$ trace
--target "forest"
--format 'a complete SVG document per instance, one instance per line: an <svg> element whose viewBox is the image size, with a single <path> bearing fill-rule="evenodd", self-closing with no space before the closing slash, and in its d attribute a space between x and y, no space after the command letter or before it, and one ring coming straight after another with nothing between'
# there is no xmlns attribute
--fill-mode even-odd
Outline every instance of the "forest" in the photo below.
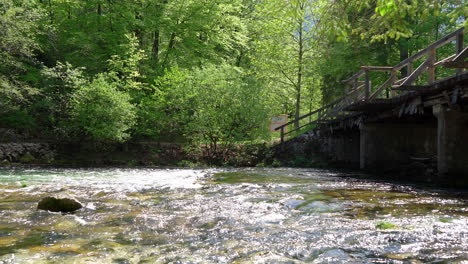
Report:
<svg viewBox="0 0 468 264"><path fill-rule="evenodd" d="M341 82L365 65L394 65L444 35L467 24L468 6L465 0L210 0L86 0L0 0L0 127L26 131L31 137L52 139L67 142L95 141L102 142L120 142L144 140L167 142L212 143L268 141L276 136L267 129L271 117L286 113L292 119L309 112L341 96L345 92Z"/></svg>

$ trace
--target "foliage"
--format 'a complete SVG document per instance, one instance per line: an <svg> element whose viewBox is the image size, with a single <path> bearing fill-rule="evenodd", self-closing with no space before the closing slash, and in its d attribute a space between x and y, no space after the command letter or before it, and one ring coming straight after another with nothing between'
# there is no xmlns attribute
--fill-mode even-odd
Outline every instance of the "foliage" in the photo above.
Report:
<svg viewBox="0 0 468 264"><path fill-rule="evenodd" d="M153 86L154 92L149 96L142 98L138 112L138 119L137 134L143 136L161 139L168 139L163 135L170 134L173 140L181 137L184 133L184 129L183 125L189 123L191 114L189 106L193 106L191 99L192 95L185 89L188 83L189 72L180 70L176 68L169 71L163 76L156 79Z"/></svg>
<svg viewBox="0 0 468 264"><path fill-rule="evenodd" d="M30 130L36 128L43 135L78 140L119 141L138 139L205 144L209 155L232 148L233 143L258 142L271 139L266 129L269 117L281 114L297 117L332 101L346 93L341 80L347 78L363 65L391 66L467 22L467 6L463 0L420 0L416 1L394 0L345 0L341 1L319 0L206 0L72 1L1 0L0 8L0 126ZM454 46L438 50L440 56L450 56ZM371 81L377 83L386 77L382 75L371 75ZM439 70L442 75L450 74L448 70Z"/></svg>
<svg viewBox="0 0 468 264"><path fill-rule="evenodd" d="M320 32L325 35L334 35L340 40L347 40L353 35L359 36L362 39L367 39L374 42L394 40L398 40L401 38L410 38L418 34L417 29L419 25L429 23L433 28L438 26L439 22L437 20L441 17L447 17L451 28L459 27L463 25L467 25L466 18L468 14L468 10L463 0L450 0L446 1L432 0L407 1L403 0L362 0L356 1L347 0L343 1L319 1L320 10Z"/></svg>
<svg viewBox="0 0 468 264"><path fill-rule="evenodd" d="M217 142L232 143L232 141L239 141L252 139L262 135L267 127L267 110L262 102L264 95L261 85L248 76L244 75L241 69L227 65L213 65L202 69L193 71L193 76L189 80L192 85L193 93L195 94L194 101L195 109L192 108L193 112L192 119L188 126L188 132L192 138L210 142L215 149Z"/></svg>
<svg viewBox="0 0 468 264"><path fill-rule="evenodd" d="M69 118L70 108L70 98L75 91L86 84L87 80L83 72L84 68L75 68L69 62L64 63L58 62L56 66L52 67L44 67L41 71L42 78L41 83L42 88L41 95L30 108L35 113L39 115L37 118L41 121L42 125L57 131L60 131L60 123Z"/></svg>
<svg viewBox="0 0 468 264"><path fill-rule="evenodd" d="M117 78L120 82L121 90L127 91L138 90L142 89L144 85L140 81L142 76L139 70L139 65L141 61L145 59L145 55L143 51L139 49L138 44L137 38L133 35L128 35L124 36L128 39L128 43L122 44L120 45L124 50L122 55L112 55L109 61L109 71L113 73Z"/></svg>
<svg viewBox="0 0 468 264"><path fill-rule="evenodd" d="M294 113L295 118L300 117L301 103L307 94L310 108L314 108L320 103L315 99L320 98L319 90L313 88L315 83L313 71L314 63L310 60L314 55L312 44L313 31L310 30L315 22L312 16L315 11L312 3L304 0L285 1L276 0L272 1L262 1L257 8L258 21L254 24L259 35L254 42L255 52L252 56L252 62L257 72L258 77L263 79L271 86L270 103L276 106L276 113Z"/></svg>
<svg viewBox="0 0 468 264"><path fill-rule="evenodd" d="M183 134L187 138L199 142L209 143L212 149L216 151L218 143L229 144L235 141L249 140L266 135L268 111L263 101L264 97L263 86L246 74L239 68L224 64L225 65L212 65L199 69L194 69L190 72L178 70L168 73L164 77L156 79L155 92L151 98L143 100L140 115L140 119L143 123L140 127L146 128L142 132L148 135L152 133L157 134L164 132Z"/></svg>
<svg viewBox="0 0 468 264"><path fill-rule="evenodd" d="M24 63L28 61L31 62L34 56L34 52L40 48L36 40L40 32L40 24L38 23L41 19L43 14L41 9L31 0L18 1L10 0L3 0L0 4L0 36L2 36L0 39L0 74L6 74L17 73L24 69Z"/></svg>
<svg viewBox="0 0 468 264"><path fill-rule="evenodd" d="M74 93L72 97L72 108L71 112L72 122L72 127L84 136L88 138L100 141L111 141L123 142L130 136L129 131L135 123L136 116L135 111L135 106L130 103L130 97L125 93L118 90L116 83L112 82L108 76L100 74L93 80Z"/></svg>
<svg viewBox="0 0 468 264"><path fill-rule="evenodd" d="M33 96L38 94L38 90L22 80L21 75L25 75L28 69L28 65L34 63L34 54L40 47L36 41L37 37L40 33L40 27L38 23L42 16L42 10L32 1L21 1L5 0L0 3L0 109L0 114L5 116L0 117L0 125L22 128L29 122L29 114L25 113L23 109L30 101ZM19 118L16 122L15 118Z"/></svg>

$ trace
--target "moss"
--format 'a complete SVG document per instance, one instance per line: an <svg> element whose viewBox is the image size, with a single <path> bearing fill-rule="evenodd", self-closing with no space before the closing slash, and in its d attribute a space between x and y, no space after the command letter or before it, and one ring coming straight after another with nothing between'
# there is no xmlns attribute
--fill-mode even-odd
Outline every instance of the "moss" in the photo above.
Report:
<svg viewBox="0 0 468 264"><path fill-rule="evenodd" d="M13 245L0 247L0 256L3 255L13 253L18 249L25 248L29 248L43 245L48 241L47 236L46 234L42 233L33 233L31 234L30 234L24 238L18 241Z"/></svg>
<svg viewBox="0 0 468 264"><path fill-rule="evenodd" d="M443 223L450 223L454 220L452 218L448 218L443 217L439 218L439 221Z"/></svg>
<svg viewBox="0 0 468 264"><path fill-rule="evenodd" d="M388 229L392 229L397 228L397 226L391 223L387 222L380 222L378 223L377 223L375 227L378 229L384 230Z"/></svg>
<svg viewBox="0 0 468 264"><path fill-rule="evenodd" d="M223 172L214 174L214 182L219 183L233 184L238 183L300 183L310 183L314 181L312 179L304 178L300 178L291 176L283 175L267 175L258 173L240 172Z"/></svg>
<svg viewBox="0 0 468 264"><path fill-rule="evenodd" d="M199 226L198 227L198 228L203 229L210 229L214 228L217 224L218 223L216 220L215 222L211 222L205 223Z"/></svg>

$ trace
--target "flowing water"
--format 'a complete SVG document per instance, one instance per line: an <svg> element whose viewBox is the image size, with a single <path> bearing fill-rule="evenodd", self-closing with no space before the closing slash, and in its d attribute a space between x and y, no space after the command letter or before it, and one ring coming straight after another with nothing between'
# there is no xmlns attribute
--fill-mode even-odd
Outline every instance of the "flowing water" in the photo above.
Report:
<svg viewBox="0 0 468 264"><path fill-rule="evenodd" d="M309 169L133 169L67 169L0 169L0 263L248 263L468 263L468 210L466 193L432 189L360 179L344 173ZM52 195L74 197L86 206L71 215L36 210L37 202L43 197Z"/></svg>

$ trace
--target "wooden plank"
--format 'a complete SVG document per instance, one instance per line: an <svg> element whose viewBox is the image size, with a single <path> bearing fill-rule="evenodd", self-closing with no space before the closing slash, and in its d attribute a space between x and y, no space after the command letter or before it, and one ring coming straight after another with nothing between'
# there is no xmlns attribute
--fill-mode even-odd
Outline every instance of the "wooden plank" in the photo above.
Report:
<svg viewBox="0 0 468 264"><path fill-rule="evenodd" d="M284 132L284 127L281 127L281 143L285 142L284 141L284 135L285 137Z"/></svg>
<svg viewBox="0 0 468 264"><path fill-rule="evenodd" d="M393 86L392 88L393 90L402 91L417 91L429 89L432 86L428 85L407 85L403 86L397 85L399 86Z"/></svg>
<svg viewBox="0 0 468 264"><path fill-rule="evenodd" d="M351 81L352 80L356 79L362 76L363 74L364 76L364 71L362 70L358 72L349 78L345 80L342 81L342 83L346 83Z"/></svg>
<svg viewBox="0 0 468 264"><path fill-rule="evenodd" d="M393 83L398 84L399 84L405 81L408 77L404 77L404 78L397 80Z"/></svg>
<svg viewBox="0 0 468 264"><path fill-rule="evenodd" d="M457 56L457 54L454 54L441 60L435 63L434 66L436 67L447 62Z"/></svg>
<svg viewBox="0 0 468 264"><path fill-rule="evenodd" d="M300 120L301 120L310 116L320 111L327 110L328 110L333 107L340 102L346 97L356 92L364 87L364 85L362 85L360 86L341 97L329 104L302 116L297 119ZM296 120L293 120L283 125L276 128L275 130L280 130L280 129L296 122Z"/></svg>
<svg viewBox="0 0 468 264"><path fill-rule="evenodd" d="M455 62L464 61L465 58L468 57L468 47L466 47L460 51L456 55L456 57L451 61Z"/></svg>
<svg viewBox="0 0 468 264"><path fill-rule="evenodd" d="M456 64L458 64L462 61L464 61L464 57L460 59L459 56L465 54L465 52L463 52L464 39L464 35L463 31L462 31L457 34L456 51L459 55L453 61L455 62L456 60ZM457 75L459 75L462 73L462 69L458 69L460 70L457 70ZM465 50L466 52L466 49Z"/></svg>
<svg viewBox="0 0 468 264"><path fill-rule="evenodd" d="M456 68L461 70L462 73L464 71L461 69L468 68L468 62L466 61L463 62L457 62L459 63L453 62L449 62L445 64L444 65L445 68ZM458 72L457 73L458 75Z"/></svg>
<svg viewBox="0 0 468 264"><path fill-rule="evenodd" d="M409 85L417 79L421 73L427 69L429 65L433 61L430 59L428 59L424 62L413 72L407 78L400 86Z"/></svg>
<svg viewBox="0 0 468 264"><path fill-rule="evenodd" d="M394 80L393 81L393 76L392 76L384 82L369 98L369 99L373 99L380 95L380 94L384 89L388 87L392 84Z"/></svg>
<svg viewBox="0 0 468 264"><path fill-rule="evenodd" d="M369 99L370 94L371 90L371 88L369 72L368 70L365 70L365 98L366 100Z"/></svg>
<svg viewBox="0 0 468 264"><path fill-rule="evenodd" d="M434 48L435 49L431 49L428 54L428 83L430 84L434 82L436 80L434 62L435 64L436 58L436 49Z"/></svg>
<svg viewBox="0 0 468 264"><path fill-rule="evenodd" d="M443 63L443 66L447 68L458 68L461 70L457 71L458 76L463 71L460 69L464 68L468 68L468 64L465 60L466 57L468 57L468 47L467 47L464 49L454 57L451 61L447 61Z"/></svg>
<svg viewBox="0 0 468 264"><path fill-rule="evenodd" d="M459 36L460 32L463 32L464 28L464 27L461 28L449 34L437 41L432 43L426 48L418 52L412 56L404 60L395 66L394 67L395 70L399 70L404 67L409 63L414 61L422 57L432 49L436 49L450 42Z"/></svg>
<svg viewBox="0 0 468 264"><path fill-rule="evenodd" d="M395 83L397 78L397 74L396 71L392 71L391 74L390 79L390 83L388 88L390 88L390 97L394 97L396 96L396 92L392 90L391 91L391 86Z"/></svg>
<svg viewBox="0 0 468 264"><path fill-rule="evenodd" d="M393 69L393 67L381 66L361 66L362 71L363 70L378 71L392 71Z"/></svg>

